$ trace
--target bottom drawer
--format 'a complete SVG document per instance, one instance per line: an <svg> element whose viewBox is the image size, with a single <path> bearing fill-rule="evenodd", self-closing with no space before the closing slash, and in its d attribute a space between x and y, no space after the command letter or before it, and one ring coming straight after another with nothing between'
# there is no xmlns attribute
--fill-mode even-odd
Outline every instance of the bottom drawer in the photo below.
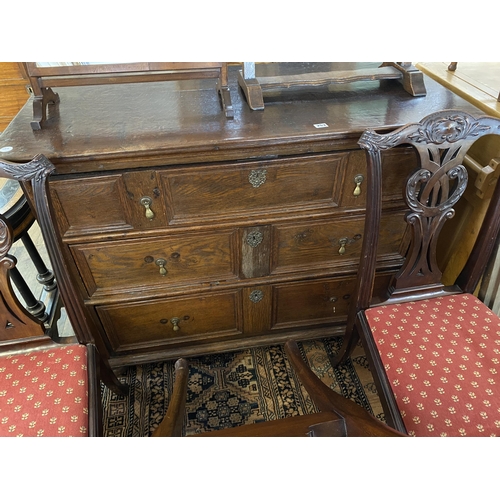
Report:
<svg viewBox="0 0 500 500"><path fill-rule="evenodd" d="M206 294L199 296L174 299L163 299L102 306L98 306L96 310L102 322L113 350L120 353L127 351L147 348L152 349L180 343L200 342L229 337L237 337L242 334L241 317L241 292L236 290L224 293Z"/></svg>
<svg viewBox="0 0 500 500"><path fill-rule="evenodd" d="M273 292L273 300L274 306L272 324L272 330L323 325L342 322L346 320L349 304L354 291L356 280L355 276L343 279L323 279L293 284L275 285ZM392 274L382 274L376 277L374 295L377 295L377 290L382 290L387 287L391 278Z"/></svg>

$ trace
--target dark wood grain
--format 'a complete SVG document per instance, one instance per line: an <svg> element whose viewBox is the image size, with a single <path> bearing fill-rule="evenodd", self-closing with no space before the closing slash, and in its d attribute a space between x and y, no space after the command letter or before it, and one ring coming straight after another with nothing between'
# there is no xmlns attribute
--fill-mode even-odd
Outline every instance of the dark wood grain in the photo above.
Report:
<svg viewBox="0 0 500 500"><path fill-rule="evenodd" d="M396 82L373 81L341 84L326 90L320 88L276 91L266 95L265 111L251 111L237 85L237 67L230 70L229 81L235 111L234 120L226 120L210 80L58 88L60 103L49 108L51 116L42 130L31 130L31 102L26 105L0 138L0 148L13 147L2 155L7 159L22 163L43 152L55 165L46 189L37 195L44 227L53 233L48 244L76 334L83 340L93 340L112 367L203 354L342 333L352 292L350 284L356 276L364 231L363 219L367 193L370 189L365 158L356 142L364 130L371 127L384 132L443 107L473 108L463 100L428 79L426 97L412 97ZM386 280L400 264L406 243L403 226L394 222L401 209L400 183L417 165L416 155L404 146L381 156L384 187L381 244L375 271ZM257 66L263 76L324 71L339 66L332 63L276 64ZM249 247L246 239L257 227L262 234L261 246ZM160 322L173 316L184 317L175 333ZM160 276L156 258L165 258L168 275ZM148 196L152 218L140 201ZM338 307L330 302L331 295L339 298ZM340 64L343 71L359 65ZM358 174L365 176L356 191Z"/></svg>
<svg viewBox="0 0 500 500"><path fill-rule="evenodd" d="M230 70L230 86L235 112L235 120L227 120L220 112L220 104L209 81L166 82L62 88L58 89L62 102L51 112L49 122L42 131L31 131L31 103L27 104L1 137L0 147L9 146L14 150L1 155L6 160L24 162L41 152L56 165L57 174L81 171L103 171L107 169L128 169L134 156L142 154L142 166L233 159L321 151L350 147L357 149L357 139L365 129L390 130L443 108L458 108L474 111L473 106L430 79L426 78L427 96L413 99L397 83L384 85L379 82L366 82L341 86L334 92L295 92L291 97L286 93L278 94L263 112L253 112L247 107L238 90L234 72ZM283 69L282 64L265 68L269 73ZM307 68L313 70L315 66L296 64L295 69ZM316 129L313 124L328 123L328 128ZM318 67L332 67L332 64L322 64Z"/></svg>

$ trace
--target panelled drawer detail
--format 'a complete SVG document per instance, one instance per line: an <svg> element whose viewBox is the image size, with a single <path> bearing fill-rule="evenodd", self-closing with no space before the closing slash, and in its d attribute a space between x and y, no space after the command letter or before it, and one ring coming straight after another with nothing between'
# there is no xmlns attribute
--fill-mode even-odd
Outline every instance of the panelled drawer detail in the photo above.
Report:
<svg viewBox="0 0 500 500"><path fill-rule="evenodd" d="M302 159L280 159L261 162L237 164L225 167L195 168L180 170L166 170L160 174L163 192L168 193L167 209L169 224L183 224L218 221L230 218L263 215L283 216L295 212L330 208L339 206L341 170L347 160L347 153L307 157Z"/></svg>
<svg viewBox="0 0 500 500"><path fill-rule="evenodd" d="M241 291L236 290L224 293L208 293L201 295L168 300L162 299L147 301L134 301L124 304L100 306L96 308L98 314L105 328L112 347L115 352L119 352L137 349L211 340L215 338L236 337L242 335Z"/></svg>
<svg viewBox="0 0 500 500"><path fill-rule="evenodd" d="M354 291L356 270L362 247L367 186L365 155L360 150L257 161L184 167L180 166L125 170L115 174L94 175L81 181L70 178L55 179L50 185L60 231L83 284L84 300L99 320L112 358L118 360L160 356L169 351L203 352L204 346L249 344L254 338L266 343L275 336L314 336L333 328L341 329ZM384 157L384 209L378 259L380 270L389 273L393 263L401 259L406 249L406 225L402 216L400 185L415 165L413 152L402 150ZM389 279L388 273L377 276L376 284Z"/></svg>
<svg viewBox="0 0 500 500"><path fill-rule="evenodd" d="M156 171L152 170L126 172L122 174L97 176L89 178L83 181L75 179L55 180L49 185L56 209L60 212L58 220L63 237L71 237L83 235L113 233L118 231L145 230L166 227L166 217L164 203L158 185Z"/></svg>
<svg viewBox="0 0 500 500"><path fill-rule="evenodd" d="M300 224L279 224L274 226L273 236L274 244L272 274L308 269L354 265L359 261L362 244L364 225L364 217L353 217L344 219L340 218L323 222ZM384 213L382 219L383 234L379 247L379 259L400 258L402 250L402 237L406 226L401 212Z"/></svg>
<svg viewBox="0 0 500 500"><path fill-rule="evenodd" d="M126 191L122 175L117 174L91 178L84 181L71 179L63 180L55 180L50 184L51 192L55 207L60 214L57 218L62 234L68 236L93 233L103 231L108 232L129 230L133 228L131 217L127 210L127 204L124 198Z"/></svg>
<svg viewBox="0 0 500 500"><path fill-rule="evenodd" d="M290 284L276 285L273 289L273 307L272 330L280 329L327 325L336 322L345 321L355 285L355 277L343 279L323 279ZM384 289L388 285L392 275L387 273L377 276L374 287L375 291Z"/></svg>
<svg viewBox="0 0 500 500"><path fill-rule="evenodd" d="M403 200L402 195L402 189L408 176L418 167L418 156L412 148L401 147L396 150L383 151L382 160L383 190L382 199L384 204L396 203L401 205ZM366 204L366 193L369 188L368 184L366 170L366 157L365 152L361 151L352 151L349 155L349 159L344 182L344 186L341 207L365 208Z"/></svg>
<svg viewBox="0 0 500 500"><path fill-rule="evenodd" d="M72 245L72 251L89 295L122 292L141 288L158 287L167 287L213 280L233 280L237 278L237 260L236 256L237 232L229 230L215 232L157 238L147 238L136 240L128 240L77 245Z"/></svg>

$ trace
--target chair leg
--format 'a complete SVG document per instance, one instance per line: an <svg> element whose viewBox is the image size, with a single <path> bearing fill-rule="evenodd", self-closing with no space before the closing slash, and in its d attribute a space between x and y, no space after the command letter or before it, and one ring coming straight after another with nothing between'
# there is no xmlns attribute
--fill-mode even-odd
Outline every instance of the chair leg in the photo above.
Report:
<svg viewBox="0 0 500 500"><path fill-rule="evenodd" d="M88 382L88 433L89 437L101 437L103 434L103 416L101 392L98 362L99 357L96 349L93 344L87 344L87 360Z"/></svg>
<svg viewBox="0 0 500 500"><path fill-rule="evenodd" d="M100 378L105 385L115 393L118 395L126 396L129 390L129 386L120 382L111 368L109 364L106 360L99 356L99 372Z"/></svg>
<svg viewBox="0 0 500 500"><path fill-rule="evenodd" d="M347 435L354 436L401 436L404 435L379 421L360 406L353 401L346 398L332 390L317 377L307 365L303 359L295 341L288 341L285 345L285 351L292 366L296 372L299 379L314 402L322 412L334 412L345 420Z"/></svg>
<svg viewBox="0 0 500 500"><path fill-rule="evenodd" d="M359 340L359 334L355 325L353 328L347 331L343 339L343 343L333 362L333 366L334 368L341 364L345 363L349 359L357 344Z"/></svg>
<svg viewBox="0 0 500 500"><path fill-rule="evenodd" d="M185 406L187 397L187 388L189 376L189 367L186 359L180 358L175 364L175 377L173 391L165 417L152 434L152 437L180 437L182 434L182 430L184 419Z"/></svg>

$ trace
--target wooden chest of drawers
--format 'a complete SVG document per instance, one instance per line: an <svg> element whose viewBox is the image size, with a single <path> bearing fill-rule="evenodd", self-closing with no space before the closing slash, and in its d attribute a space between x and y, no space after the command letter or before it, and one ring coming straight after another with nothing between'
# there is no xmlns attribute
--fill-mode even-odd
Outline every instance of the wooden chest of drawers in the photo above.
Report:
<svg viewBox="0 0 500 500"><path fill-rule="evenodd" d="M60 109L42 131L31 131L29 105L10 125L0 144L14 146L3 158L12 161L24 161L41 152L57 166L49 186L62 249L77 288L76 295L93 319L92 335L113 366L117 366L273 343L292 338L303 339L342 333L359 258L364 227L366 161L355 141L367 127L392 128L446 106L472 110L471 106L431 81L427 82L429 98L411 98L396 85L386 87L376 83L350 85L357 93L341 91L307 99L270 103L263 112L250 112L232 79L234 120L227 120L218 109L219 104L208 82L169 82L61 90ZM402 182L416 166L416 157L410 149L399 149L384 156L384 204L382 244L380 249L378 286L390 278L391 271L405 250L404 227L400 220ZM314 128L315 123L326 123L328 128Z"/></svg>

